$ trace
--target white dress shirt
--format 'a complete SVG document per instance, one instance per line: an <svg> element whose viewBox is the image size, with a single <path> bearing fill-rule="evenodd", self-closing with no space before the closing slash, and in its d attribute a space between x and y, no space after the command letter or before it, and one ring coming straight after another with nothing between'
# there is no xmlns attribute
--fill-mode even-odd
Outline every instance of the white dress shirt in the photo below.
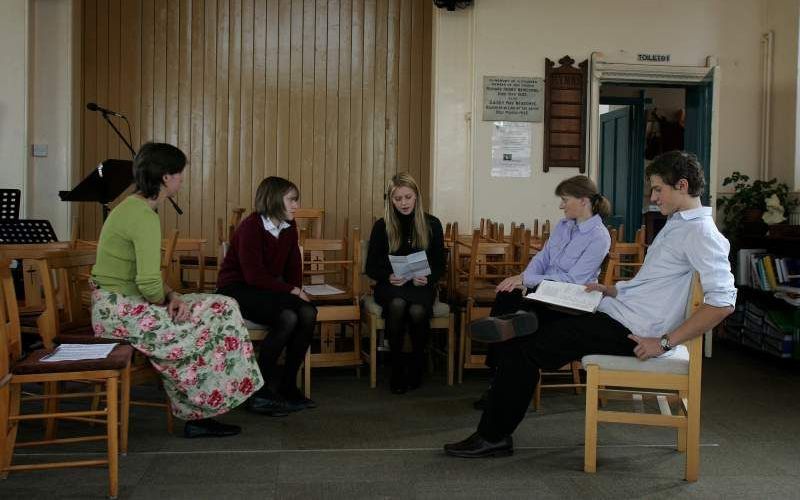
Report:
<svg viewBox="0 0 800 500"><path fill-rule="evenodd" d="M273 236L277 238L282 230L290 227L289 223L285 221L281 221L280 226L276 227L272 221L268 218L262 215L261 217L265 229Z"/></svg>
<svg viewBox="0 0 800 500"><path fill-rule="evenodd" d="M704 303L717 307L735 306L737 293L728 258L730 247L728 240L719 232L711 216L712 211L709 206L674 213L649 247L643 266L632 280L616 283L617 297L603 297L597 310L606 314L618 321L635 334L642 337L659 337L674 330L684 322L691 281L695 271L699 273L704 295Z"/></svg>

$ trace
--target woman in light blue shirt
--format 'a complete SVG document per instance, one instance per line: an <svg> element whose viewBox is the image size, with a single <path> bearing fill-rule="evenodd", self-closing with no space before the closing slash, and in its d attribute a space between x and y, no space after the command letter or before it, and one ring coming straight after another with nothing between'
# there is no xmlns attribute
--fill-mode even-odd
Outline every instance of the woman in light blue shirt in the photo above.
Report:
<svg viewBox="0 0 800 500"><path fill-rule="evenodd" d="M564 211L564 218L560 220L541 251L536 254L522 273L505 279L496 288L496 298L490 316L499 316L523 310L536 312L539 316L548 314L550 309L538 302L523 299L526 289L534 289L544 280L583 284L596 282L602 263L609 251L611 238L602 220L611 213L610 202L598 190L594 182L586 176L579 175L567 179L558 184L554 194L560 198L559 208ZM486 363L493 372L494 357L490 343ZM486 394L475 405L479 410L486 404Z"/></svg>

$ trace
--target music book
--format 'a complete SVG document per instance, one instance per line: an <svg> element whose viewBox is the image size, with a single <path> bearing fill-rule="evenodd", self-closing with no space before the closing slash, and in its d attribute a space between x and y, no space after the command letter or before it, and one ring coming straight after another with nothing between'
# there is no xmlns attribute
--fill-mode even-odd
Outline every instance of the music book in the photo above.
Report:
<svg viewBox="0 0 800 500"><path fill-rule="evenodd" d="M40 361L47 362L70 361L80 360L97 359L106 358L116 346L116 343L101 343L99 344L62 344L55 349L53 353L43 357Z"/></svg>
<svg viewBox="0 0 800 500"><path fill-rule="evenodd" d="M404 256L389 255L389 259L395 276L405 279L410 279L416 277L429 276L431 272L425 251L420 251Z"/></svg>
<svg viewBox="0 0 800 500"><path fill-rule="evenodd" d="M544 303L575 310L589 312L595 312L603 296L601 292L597 291L587 292L584 285L580 285L546 280L540 283L535 292L526 295L526 299L536 300Z"/></svg>

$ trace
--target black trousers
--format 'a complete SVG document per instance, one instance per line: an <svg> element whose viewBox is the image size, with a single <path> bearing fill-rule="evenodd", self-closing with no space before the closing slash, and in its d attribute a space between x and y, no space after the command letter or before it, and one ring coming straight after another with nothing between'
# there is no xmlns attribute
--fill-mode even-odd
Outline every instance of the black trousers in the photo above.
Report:
<svg viewBox="0 0 800 500"><path fill-rule="evenodd" d="M532 300L527 300L523 298L522 291L517 289L510 292L500 292L496 294L495 301L491 310L490 315L495 317L522 311L532 312L536 313L539 319L540 323L555 320L564 315L548 307L542 303ZM496 344L488 344L485 365L490 368L492 378L496 367Z"/></svg>
<svg viewBox="0 0 800 500"><path fill-rule="evenodd" d="M290 293L269 291L239 283L220 288L217 292L234 298L239 304L243 317L253 322L270 326L270 332L262 343L258 359L258 365L266 382L265 389L275 376L276 365L282 351L286 350L284 369L278 387L279 391L293 393L296 388L296 375L304 360L306 352L311 342L316 322L317 310L315 306Z"/></svg>
<svg viewBox="0 0 800 500"><path fill-rule="evenodd" d="M479 435L490 441L497 441L513 433L525 416L536 386L539 382L537 373L540 368L550 370L559 368L565 364L589 354L601 354L633 356L635 342L627 338L631 332L620 323L603 313L572 315L551 310L546 317L539 317L539 329L532 335L517 338L501 343L494 344L494 351L496 371L494 382L491 389L487 408L483 413L478 429Z"/></svg>

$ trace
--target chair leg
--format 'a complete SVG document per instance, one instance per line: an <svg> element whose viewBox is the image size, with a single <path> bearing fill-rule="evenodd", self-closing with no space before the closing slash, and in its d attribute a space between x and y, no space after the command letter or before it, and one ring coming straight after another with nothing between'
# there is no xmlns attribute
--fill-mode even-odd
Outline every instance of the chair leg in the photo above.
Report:
<svg viewBox="0 0 800 500"><path fill-rule="evenodd" d="M584 471L588 473L592 473L596 472L596 467L598 412L598 367L590 364L587 368L586 396L585 411L584 466Z"/></svg>
<svg viewBox="0 0 800 500"><path fill-rule="evenodd" d="M119 380L116 376L106 379L107 403L107 449L108 463L109 485L109 498L116 499L118 492L118 462L119 454L118 446L119 444L118 439L119 435L118 430L118 388Z"/></svg>
<svg viewBox="0 0 800 500"><path fill-rule="evenodd" d="M356 377L360 379L361 373L361 361L360 357L361 349L360 322L359 320L352 323L353 333L354 350L356 359L359 363L356 367Z"/></svg>
<svg viewBox="0 0 800 500"><path fill-rule="evenodd" d="M680 452L686 452L687 448L687 429L678 427L677 430L677 434L676 438L677 444L676 449ZM678 413L683 413L682 409L683 403L686 397L686 391L679 391L679 398L678 403L681 408Z"/></svg>
<svg viewBox="0 0 800 500"><path fill-rule="evenodd" d="M697 481L699 476L700 444L700 405L699 382L698 383L696 389L690 392L689 400L687 406L686 456L686 472L685 477L686 481L691 482Z"/></svg>
<svg viewBox="0 0 800 500"><path fill-rule="evenodd" d="M306 353L304 363L304 381L303 385L304 389L304 394L306 398L311 398L311 357L310 346Z"/></svg>
<svg viewBox="0 0 800 500"><path fill-rule="evenodd" d="M580 373L581 366L580 362L576 361L572 361L570 364L571 369L573 378L573 384L581 384L581 380ZM579 395L582 394L582 387L575 387L575 394Z"/></svg>
<svg viewBox="0 0 800 500"><path fill-rule="evenodd" d="M130 403L130 388L131 382L130 365L122 373L121 383L120 406L120 451L123 455L127 455L128 447L129 423Z"/></svg>
<svg viewBox="0 0 800 500"><path fill-rule="evenodd" d="M11 464L15 442L16 434L16 422L10 423L10 416L18 414L19 404L18 399L16 405L13 404L12 390L19 393L19 386L9 387L10 384L0 389L0 479L5 479L8 474L8 468Z"/></svg>
<svg viewBox="0 0 800 500"><path fill-rule="evenodd" d="M377 330L374 320L369 320L370 338L370 350L369 354L370 374L370 387L374 389L377 383Z"/></svg>
<svg viewBox="0 0 800 500"><path fill-rule="evenodd" d="M464 365L467 359L465 341L466 343L466 325L465 327L466 320L465 315L462 311L460 318L459 339L459 352L458 375L458 383L461 384L463 383L463 377Z"/></svg>
<svg viewBox="0 0 800 500"><path fill-rule="evenodd" d="M59 390L59 382L44 382L44 394L51 397L45 400L44 407L45 413L58 413L59 401L56 396ZM45 440L51 440L55 439L57 423L56 418L47 418L45 421Z"/></svg>
<svg viewBox="0 0 800 500"><path fill-rule="evenodd" d="M532 400L534 411L538 411L540 407L541 396L542 378L542 371L540 368L538 371L538 382L536 385L534 393L533 402Z"/></svg>
<svg viewBox="0 0 800 500"><path fill-rule="evenodd" d="M455 345L455 324L454 314L449 314L449 319L447 337L448 346L447 361L447 382L449 386L452 386L454 381L454 363L456 346Z"/></svg>

